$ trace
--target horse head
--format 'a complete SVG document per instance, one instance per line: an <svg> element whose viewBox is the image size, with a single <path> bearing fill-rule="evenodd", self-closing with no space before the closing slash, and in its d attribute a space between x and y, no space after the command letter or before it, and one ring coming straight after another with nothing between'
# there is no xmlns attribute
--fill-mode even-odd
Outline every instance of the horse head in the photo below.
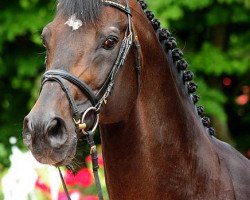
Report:
<svg viewBox="0 0 250 200"><path fill-rule="evenodd" d="M118 4L112 1L71 1L61 0L58 4L57 13L53 21L44 27L41 36L44 45L47 50L47 54L45 64L46 68L46 72L43 77L41 90L39 98L30 112L24 119L23 132L24 142L32 152L36 159L42 163L56 165L54 166L69 164L75 156L77 140L82 137L82 133L78 129L91 130L95 129L98 122L104 124L117 122L129 116L130 108L137 95L138 69L135 68L137 60L135 54L139 47L133 48L136 37L134 30L131 23L131 11L126 7L126 3ZM84 115L84 123L82 120L82 115Z"/></svg>

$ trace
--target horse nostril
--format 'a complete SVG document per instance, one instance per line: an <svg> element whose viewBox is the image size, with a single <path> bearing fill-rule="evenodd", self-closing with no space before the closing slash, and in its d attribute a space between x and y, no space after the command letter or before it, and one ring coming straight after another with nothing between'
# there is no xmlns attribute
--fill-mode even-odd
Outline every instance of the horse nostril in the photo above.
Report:
<svg viewBox="0 0 250 200"><path fill-rule="evenodd" d="M28 117L25 117L23 123L23 132L28 132L32 131L31 128L31 126L30 121Z"/></svg>
<svg viewBox="0 0 250 200"><path fill-rule="evenodd" d="M48 124L47 133L49 141L52 147L58 148L66 142L67 138L67 136L64 124L62 120L58 118L55 118Z"/></svg>
<svg viewBox="0 0 250 200"><path fill-rule="evenodd" d="M49 137L57 137L57 135L59 135L60 128L61 126L61 122L57 119L52 120L49 124L48 129L48 133Z"/></svg>
<svg viewBox="0 0 250 200"><path fill-rule="evenodd" d="M26 146L30 146L32 141L32 137L33 133L30 121L29 121L28 117L25 117L23 124L23 140Z"/></svg>

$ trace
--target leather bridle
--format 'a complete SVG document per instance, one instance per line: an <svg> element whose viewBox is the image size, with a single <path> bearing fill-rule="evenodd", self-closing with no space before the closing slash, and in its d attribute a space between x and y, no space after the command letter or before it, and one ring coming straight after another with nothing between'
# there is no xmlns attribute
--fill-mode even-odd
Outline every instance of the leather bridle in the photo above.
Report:
<svg viewBox="0 0 250 200"><path fill-rule="evenodd" d="M108 0L102 0L103 5L113 7L118 9L126 14L128 18L128 25L123 39L120 47L118 55L110 72L104 83L98 92L94 93L92 89L84 82L77 77L70 73L66 71L57 69L51 70L46 71L43 76L42 80L41 89L46 82L50 81L54 81L59 84L66 95L71 109L73 120L76 126L76 132L82 132L86 137L91 150L90 149L90 153L92 158L92 163L93 171L99 199L103 199L100 182L98 174L98 158L96 148L93 137L99 122L99 113L101 108L103 104L106 104L108 98L113 88L115 83L115 79L120 69L123 65L125 61L130 49L133 44L136 51L136 63L137 85L139 92L140 86L141 60L141 50L139 42L136 34L132 24L132 16L131 11L128 4L128 0L126 0L126 6L116 2ZM85 95L91 103L92 107L90 107L82 113L80 111L68 86L68 82L76 86ZM88 128L85 122L85 118L89 112L93 112L95 115L95 121L92 127ZM60 176L62 179L64 189L67 195L68 199L70 199L68 192L61 173L59 168Z"/></svg>

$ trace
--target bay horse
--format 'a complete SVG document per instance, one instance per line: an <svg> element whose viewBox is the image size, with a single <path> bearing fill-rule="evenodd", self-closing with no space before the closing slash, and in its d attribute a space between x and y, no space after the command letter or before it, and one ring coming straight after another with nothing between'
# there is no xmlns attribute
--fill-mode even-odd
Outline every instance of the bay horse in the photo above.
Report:
<svg viewBox="0 0 250 200"><path fill-rule="evenodd" d="M93 133L97 125L100 125L102 149L104 160L106 182L110 199L115 200L153 199L176 200L223 200L227 199L250 200L250 161L229 145L215 138L214 130L209 123L209 118L205 117L201 106L195 106L199 98L195 93L197 86L192 80L193 73L187 70L187 62L182 58L183 54L176 46L176 41L169 31L160 27L160 23L147 8L147 4L143 1L129 0L59 0L56 15L53 21L44 28L42 34L43 44L47 48L46 71L42 80L42 87L39 98L30 112L24 119L23 130L23 139L25 143L39 162L55 166L70 165L76 153L78 141L89 133Z"/></svg>

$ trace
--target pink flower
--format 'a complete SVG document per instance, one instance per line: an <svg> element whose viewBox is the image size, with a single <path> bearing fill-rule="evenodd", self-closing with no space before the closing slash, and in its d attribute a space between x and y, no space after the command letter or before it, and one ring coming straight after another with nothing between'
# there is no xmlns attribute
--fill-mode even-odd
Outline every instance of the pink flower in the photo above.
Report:
<svg viewBox="0 0 250 200"><path fill-rule="evenodd" d="M66 194L64 192L60 192L58 195L58 200L68 200Z"/></svg>
<svg viewBox="0 0 250 200"><path fill-rule="evenodd" d="M82 199L82 196L80 192L76 190L71 190L73 191L69 191L69 194L72 199L78 199L78 200ZM68 200L67 196L65 192L60 192L58 195L58 200Z"/></svg>
<svg viewBox="0 0 250 200"><path fill-rule="evenodd" d="M50 189L49 186L46 185L40 178L39 176L37 180L36 179L35 187L46 193L50 193Z"/></svg>
<svg viewBox="0 0 250 200"><path fill-rule="evenodd" d="M92 181L92 176L89 170L90 169L84 168L82 169L76 174L75 178L75 182L80 185L84 187L89 187L92 183L93 179Z"/></svg>
<svg viewBox="0 0 250 200"><path fill-rule="evenodd" d="M244 95L240 95L239 98L238 96L236 100L237 104L241 105L242 106L246 105L247 104L249 100L249 96L246 94L242 94Z"/></svg>

